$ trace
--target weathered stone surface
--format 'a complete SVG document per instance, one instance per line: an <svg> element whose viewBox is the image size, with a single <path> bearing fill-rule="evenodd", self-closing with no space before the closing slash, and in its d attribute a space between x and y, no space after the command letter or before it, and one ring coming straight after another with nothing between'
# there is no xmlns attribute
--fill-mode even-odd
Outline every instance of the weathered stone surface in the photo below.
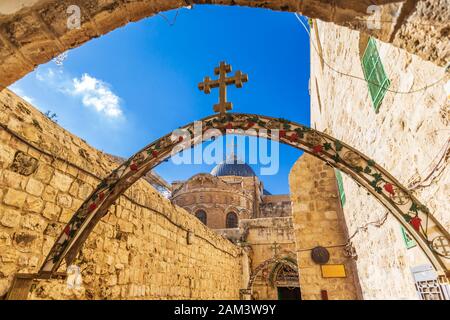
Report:
<svg viewBox="0 0 450 320"><path fill-rule="evenodd" d="M54 204L49 202L47 202L43 210L42 215L48 219L52 221L55 221L59 215L61 211L61 208Z"/></svg>
<svg viewBox="0 0 450 320"><path fill-rule="evenodd" d="M26 190L26 192L35 196L41 196L42 192L43 192L44 186L41 182L32 178L30 178L27 185Z"/></svg>
<svg viewBox="0 0 450 320"><path fill-rule="evenodd" d="M18 226L20 222L21 218L21 216L20 212L15 210L11 209L2 208L1 220L0 221L1 225L2 225L9 228L14 228Z"/></svg>
<svg viewBox="0 0 450 320"><path fill-rule="evenodd" d="M11 171L16 172L27 177L35 172L37 168L39 163L37 159L32 157L21 151L17 151L14 158L13 162L11 165Z"/></svg>
<svg viewBox="0 0 450 320"><path fill-rule="evenodd" d="M63 281L41 281L30 295L31 299L166 299L184 298L237 299L242 283L240 268L239 248L205 227L194 217L184 210L172 205L144 181L137 181L128 195L135 203L121 197L109 215L102 219L88 239L81 254L75 262L82 270L83 284L79 289L69 289ZM28 146L16 140L13 149L4 148L6 155L2 159L1 152L3 145L0 141L0 160L5 159L5 165L0 167L0 265L0 297L8 290L16 272L37 272L55 240L71 217L100 181L97 177L102 177L117 167L117 163L111 157L96 150L50 121L46 120L44 115L7 90L0 92L0 118L9 123L8 119L21 112L23 124L37 120L42 128L43 139L49 141L59 136L58 154L67 155L69 164L64 165L42 154L32 154L40 161L38 169L28 177L12 171L9 165L17 150L26 150ZM70 168L70 160L80 159L78 151L80 147L84 149L89 159L97 164L96 172L80 172L78 168ZM187 231L174 226L170 221L194 231L198 238L194 244L188 245L186 239ZM49 144L42 144L41 148L50 153L54 151ZM29 113L20 111L16 105L19 100ZM195 288L188 280L189 276L198 280ZM15 125L16 134L21 135L22 125ZM148 202L161 211L147 210ZM0 127L2 141L13 139L4 137L5 133ZM11 109L2 109L3 104L9 105ZM197 274L192 274L192 270L197 270ZM144 202L142 207L137 204Z"/></svg>
<svg viewBox="0 0 450 320"><path fill-rule="evenodd" d="M305 153L296 163L290 173L289 182L292 195L293 219L298 262L300 269L300 282L302 290L302 298L306 300L321 300L321 290L327 290L330 300L353 300L362 298L359 289L358 277L354 261L344 256L344 248L340 246L346 243L348 236L345 231L342 211L339 202L336 180L332 179L323 180L332 192L333 196L319 190L309 181L317 181L315 177L330 177L334 176L334 170L328 166L324 162ZM326 247L330 254L330 264L344 264L347 274L347 278L326 279L322 277L322 271L320 265L314 262L311 257L311 249L318 246Z"/></svg>
<svg viewBox="0 0 450 320"><path fill-rule="evenodd" d="M411 190L430 210L446 229L450 231L450 204L448 200L450 176L446 159L440 166L443 170L438 179L423 181L437 164L434 160L442 158L448 139L448 121L444 110L448 110L448 98L444 86L448 78L426 89L421 89L445 77L445 69L382 42L376 41L382 63L391 84L378 113L374 111L366 81L340 75L323 64L313 48L311 55L311 125L337 138L361 151L386 169L403 184L409 186L419 185ZM390 216L380 229L370 225L366 231L361 231L352 239L358 255L357 266L364 299L418 299L410 268L429 263L418 246L407 250L399 223ZM360 60L368 41L357 32L318 21L311 37L317 47L320 38L324 60L333 63L336 69L364 79ZM343 175L346 202L344 212L350 235L369 222L383 221L386 211L378 202L367 195L367 191L360 187L347 176ZM440 26L431 27L426 21L420 32L411 19L399 30L401 35L403 28L410 28L410 35L404 38L410 45L433 51L430 44L441 46L443 40L448 47L448 37L441 37L438 41L431 36L428 40L428 29L432 32L439 32ZM418 1L417 6L429 10L421 19L433 11L436 17L442 17L448 14L448 7L438 11L434 5L426 5L429 1ZM360 48L351 51L347 48ZM442 1L431 1L436 4ZM445 22L448 26L448 17Z"/></svg>
<svg viewBox="0 0 450 320"><path fill-rule="evenodd" d="M8 189L3 199L3 202L7 205L19 208L21 208L23 205L27 196L28 195L24 192L12 189Z"/></svg>
<svg viewBox="0 0 450 320"><path fill-rule="evenodd" d="M66 194L59 194L57 197L57 204L62 207L65 208L70 208L72 204L72 197Z"/></svg>
<svg viewBox="0 0 450 320"><path fill-rule="evenodd" d="M26 199L23 208L24 211L27 211L35 213L40 213L42 210L44 206L44 201L39 197L37 197L29 195Z"/></svg>
<svg viewBox="0 0 450 320"><path fill-rule="evenodd" d="M72 178L59 172L60 171L55 171L55 173L50 182L50 185L56 189L61 191L64 192L68 192L68 191L73 180Z"/></svg>

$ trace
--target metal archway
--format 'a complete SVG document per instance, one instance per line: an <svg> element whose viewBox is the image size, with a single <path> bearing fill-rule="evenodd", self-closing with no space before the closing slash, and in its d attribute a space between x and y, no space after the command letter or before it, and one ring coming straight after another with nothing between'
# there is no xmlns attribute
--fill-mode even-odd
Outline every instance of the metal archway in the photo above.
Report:
<svg viewBox="0 0 450 320"><path fill-rule="evenodd" d="M106 215L110 206L134 183L152 169L171 156L173 152L177 152L203 142L203 134L209 129L216 129L222 134L240 134L263 137L281 142L309 153L347 174L382 203L407 230L429 258L440 275L450 274L450 257L447 250L440 244L450 241L450 234L424 206L399 182L385 170L368 157L342 142L326 134L287 120L257 115L229 113L223 116L218 114L180 128L189 133L182 137L169 134L155 141L137 153L111 173L107 178L103 180L73 216L57 239L38 274L39 278L48 278L55 274L64 258L69 266L85 241L101 218ZM200 134L195 135L195 125L202 125Z"/></svg>

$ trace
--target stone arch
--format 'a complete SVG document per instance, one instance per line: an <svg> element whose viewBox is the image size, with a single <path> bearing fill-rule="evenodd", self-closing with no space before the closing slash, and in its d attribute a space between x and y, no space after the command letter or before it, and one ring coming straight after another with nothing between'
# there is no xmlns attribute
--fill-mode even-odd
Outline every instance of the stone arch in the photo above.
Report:
<svg viewBox="0 0 450 320"><path fill-rule="evenodd" d="M100 219L108 213L108 208L134 183L152 169L170 157L174 151L179 152L203 142L203 135L209 129L219 130L223 134L239 134L262 137L280 142L305 151L348 175L377 199L406 228L440 274L449 273L450 258L440 251L437 245L439 239L450 240L450 235L425 206L421 203L397 180L384 169L362 153L340 141L326 134L287 120L263 116L246 114L226 114L225 116L214 115L181 128L183 136L169 134L155 141L137 153L121 165L102 181L73 216L56 241L39 272L39 277L49 277L57 271L64 258L68 266L73 261L81 247ZM202 126L202 135L194 136L194 126Z"/></svg>
<svg viewBox="0 0 450 320"><path fill-rule="evenodd" d="M167 10L178 9L186 6L200 4L237 5L300 13L308 17L330 22L368 33L381 40L388 42L442 66L446 65L447 47L444 35L447 25L441 21L448 21L449 8L438 8L439 0L422 0L418 1L402 0L354 0L334 1L312 0L269 0L265 1L251 0L166 0L162 1L150 0L116 1L70 0L25 0L18 4L7 4L0 8L0 56L2 60L0 64L0 89L7 87L33 70L39 65L45 63L68 50L79 46L91 40L123 26L130 22L135 22ZM382 22L379 29L369 27L368 20L372 16L369 6L378 5L381 11ZM79 8L79 25L68 24L73 13L67 10L72 6ZM423 12L421 7L433 7L433 10ZM410 45L417 42L421 45Z"/></svg>
<svg viewBox="0 0 450 320"><path fill-rule="evenodd" d="M278 284L279 284L280 279L279 279L281 274L286 270L288 271L292 271L296 273L295 279L296 283L296 286L300 286L298 266L294 268L291 264L287 263L284 261L277 263L273 266L268 278L269 284L273 287L274 287Z"/></svg>
<svg viewBox="0 0 450 320"><path fill-rule="evenodd" d="M250 276L246 291L248 295L249 294L253 293L252 292L253 285L259 273L272 265L276 266L277 265L286 265L290 267L298 272L298 266L296 260L296 259L289 255L282 257L274 257L266 260L257 266L253 271Z"/></svg>

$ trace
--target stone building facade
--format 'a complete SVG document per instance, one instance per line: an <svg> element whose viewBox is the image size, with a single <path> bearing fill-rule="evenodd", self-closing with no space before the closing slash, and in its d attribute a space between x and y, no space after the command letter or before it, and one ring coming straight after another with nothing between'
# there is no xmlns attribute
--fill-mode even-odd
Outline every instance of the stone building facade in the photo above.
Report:
<svg viewBox="0 0 450 320"><path fill-rule="evenodd" d="M171 198L173 203L182 207L198 217L201 215L206 217L206 225L213 229L226 229L237 228L239 220L273 217L282 217L291 215L290 195L272 195L267 191L250 166L242 162L234 156L214 168L210 174L200 174L193 177L184 182L179 181L173 183L173 190Z"/></svg>
<svg viewBox="0 0 450 320"><path fill-rule="evenodd" d="M449 99L445 87L449 80L448 69L439 66L391 45L372 39L361 33L320 21L314 21L311 31L311 73L310 84L311 106L311 123L314 128L323 131L360 150L388 170L413 192L422 202L426 204L446 229L450 230L449 200L450 173L448 169L449 149L448 133L450 120ZM382 206L347 176L343 175L343 191L346 196L343 212L350 234L372 222L365 230L360 230L353 239L358 257L356 262L364 299L390 298L395 299L415 299L419 297L416 287L420 270L428 270L429 263L419 248L408 240L408 236L393 217L387 215ZM363 60L370 41L375 44L379 60L390 83L377 112L374 107L365 73ZM429 280L433 279L433 271L427 273ZM381 228L374 227L381 222Z"/></svg>
<svg viewBox="0 0 450 320"><path fill-rule="evenodd" d="M271 195L249 165L242 162L235 156L231 157L215 167L210 174L198 174L183 182L179 181L173 183L172 202L185 209L219 234L244 248L248 256L248 278L254 277L250 286L251 292L247 298L258 299L276 299L290 293L295 297L300 298L300 294L293 228L291 214L291 201L289 195ZM285 274L289 270L290 279L281 279ZM284 258L295 261L290 267Z"/></svg>

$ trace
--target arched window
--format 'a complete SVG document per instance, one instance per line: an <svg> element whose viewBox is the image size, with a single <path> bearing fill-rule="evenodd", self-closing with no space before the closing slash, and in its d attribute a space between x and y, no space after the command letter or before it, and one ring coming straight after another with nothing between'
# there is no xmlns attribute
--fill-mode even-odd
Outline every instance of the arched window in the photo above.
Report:
<svg viewBox="0 0 450 320"><path fill-rule="evenodd" d="M238 226L238 218L236 214L232 212L231 212L227 214L226 219L226 228L237 228Z"/></svg>
<svg viewBox="0 0 450 320"><path fill-rule="evenodd" d="M195 215L202 223L206 225L207 223L207 215L205 211L204 210L200 210L198 211L197 211Z"/></svg>

